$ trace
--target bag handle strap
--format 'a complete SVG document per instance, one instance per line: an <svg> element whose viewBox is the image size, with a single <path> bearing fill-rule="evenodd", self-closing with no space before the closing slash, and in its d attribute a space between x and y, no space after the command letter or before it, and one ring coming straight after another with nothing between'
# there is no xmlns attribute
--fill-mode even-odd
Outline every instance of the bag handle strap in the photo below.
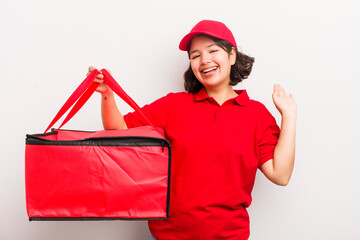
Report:
<svg viewBox="0 0 360 240"><path fill-rule="evenodd" d="M65 103L51 122L47 128L44 133L45 133L64 115L71 106L75 106L71 110L58 129L59 129L65 124L76 114L92 95L98 87L99 83L94 82L95 79L99 72L97 69L94 69L87 77L78 87L69 98ZM121 98L131 107L140 114L149 125L154 127L154 125L145 115L140 108L132 98L126 94L126 93L109 73L106 69L102 69L101 71L104 76L104 80L113 91Z"/></svg>
<svg viewBox="0 0 360 240"><path fill-rule="evenodd" d="M65 113L75 102L84 91L89 87L96 77L98 73L98 70L93 70L87 77L78 87L72 94L59 111L47 128L44 133L45 133L62 117Z"/></svg>
<svg viewBox="0 0 360 240"><path fill-rule="evenodd" d="M101 72L102 72L104 76L104 80L111 89L121 98L131 107L141 115L142 117L150 126L155 127L155 125L149 120L136 103L120 86L106 69L102 69Z"/></svg>

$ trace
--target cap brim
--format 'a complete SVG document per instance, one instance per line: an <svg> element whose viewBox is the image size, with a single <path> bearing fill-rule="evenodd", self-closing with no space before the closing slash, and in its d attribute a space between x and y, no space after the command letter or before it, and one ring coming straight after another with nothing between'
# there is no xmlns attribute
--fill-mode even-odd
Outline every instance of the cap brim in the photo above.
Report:
<svg viewBox="0 0 360 240"><path fill-rule="evenodd" d="M189 44L194 37L199 34L202 34L197 32L196 32L192 32L184 36L182 40L181 40L179 45L179 49L183 51L187 51L187 48Z"/></svg>

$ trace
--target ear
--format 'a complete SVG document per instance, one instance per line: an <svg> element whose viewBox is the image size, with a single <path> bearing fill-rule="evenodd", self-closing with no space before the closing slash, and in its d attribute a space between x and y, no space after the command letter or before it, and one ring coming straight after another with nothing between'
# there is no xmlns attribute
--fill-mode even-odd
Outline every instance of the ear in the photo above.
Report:
<svg viewBox="0 0 360 240"><path fill-rule="evenodd" d="M233 46L232 49L230 53L229 52L229 56L230 64L233 65L234 65L236 61L236 50Z"/></svg>

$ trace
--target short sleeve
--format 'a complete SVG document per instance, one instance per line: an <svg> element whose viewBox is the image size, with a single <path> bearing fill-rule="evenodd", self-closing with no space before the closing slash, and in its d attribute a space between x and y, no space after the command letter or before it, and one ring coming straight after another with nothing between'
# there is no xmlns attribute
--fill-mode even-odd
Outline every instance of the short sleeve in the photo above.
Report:
<svg viewBox="0 0 360 240"><path fill-rule="evenodd" d="M259 163L258 167L260 168L265 162L274 158L274 151L279 138L280 133L280 129L276 122L275 118L271 114L263 105L260 112L261 114L258 119L258 124L259 124L258 128L259 132L258 133L259 139L257 143L257 147L258 153Z"/></svg>
<svg viewBox="0 0 360 240"><path fill-rule="evenodd" d="M170 104L170 100L171 94L169 94L157 100L150 104L145 105L141 109L145 115L156 127L160 127L161 128L166 129L168 119ZM129 129L130 128L144 126L148 125L146 121L142 118L140 114L136 112L132 112L125 115L124 114L124 119Z"/></svg>

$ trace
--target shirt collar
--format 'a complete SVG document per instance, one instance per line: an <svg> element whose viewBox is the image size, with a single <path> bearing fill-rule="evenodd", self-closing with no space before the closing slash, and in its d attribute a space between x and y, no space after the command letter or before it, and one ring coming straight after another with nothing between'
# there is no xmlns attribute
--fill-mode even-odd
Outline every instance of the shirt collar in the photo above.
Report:
<svg viewBox="0 0 360 240"><path fill-rule="evenodd" d="M235 91L238 95L238 96L234 98L235 102L239 105L246 105L249 100L249 97L246 91L247 90L235 90ZM199 92L195 94L195 101L200 101L211 98L212 97L209 97L205 90L205 88L202 88Z"/></svg>

